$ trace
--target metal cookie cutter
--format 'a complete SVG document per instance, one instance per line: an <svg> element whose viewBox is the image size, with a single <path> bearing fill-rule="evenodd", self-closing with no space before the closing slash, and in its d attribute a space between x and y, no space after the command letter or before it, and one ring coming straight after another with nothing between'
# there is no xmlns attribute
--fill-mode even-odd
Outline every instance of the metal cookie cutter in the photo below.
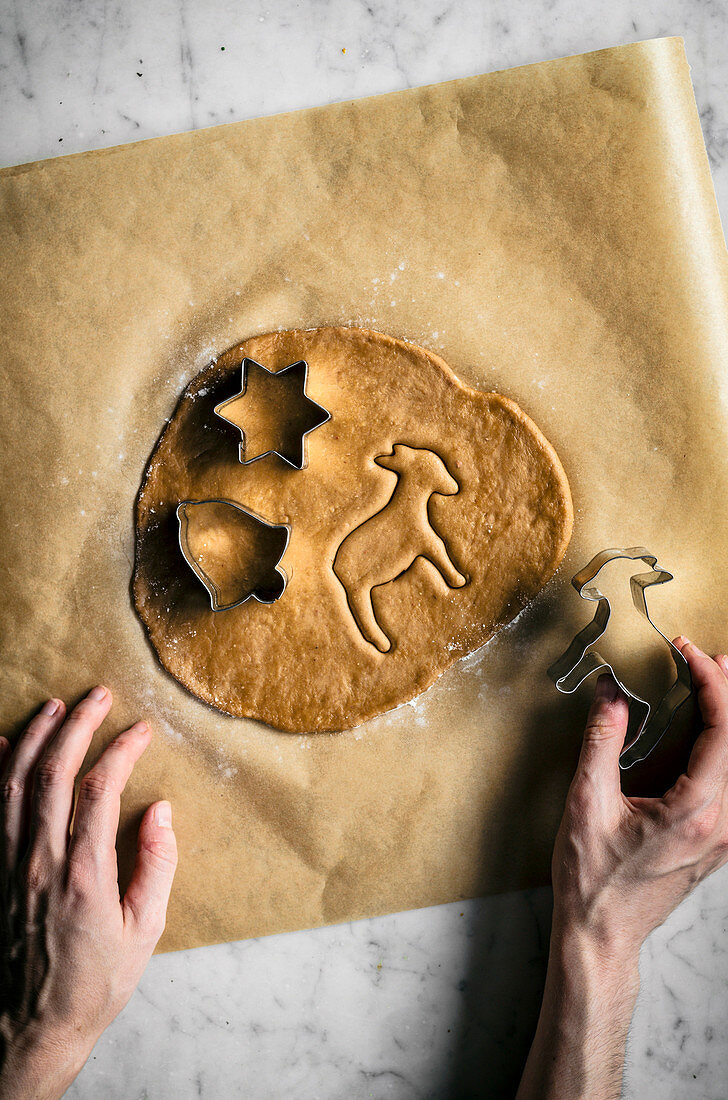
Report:
<svg viewBox="0 0 728 1100"><path fill-rule="evenodd" d="M692 682L688 663L682 654L654 623L647 608L645 590L651 586L665 583L673 579L673 575L658 566L657 558L644 547L607 549L596 555L587 566L573 577L571 583L583 599L598 602L593 620L578 633L566 651L547 671L560 693L572 693L593 673L609 671L628 698L646 706L646 714L635 736L620 752L620 767L625 770L651 753L667 730L676 712L692 692ZM630 579L631 595L635 607L666 643L676 668L677 677L653 711L648 701L641 698L624 685L615 672L613 666L593 647L605 633L611 614L609 599L592 583L605 565L619 559L642 561L651 567L652 572L635 574Z"/></svg>
<svg viewBox="0 0 728 1100"><path fill-rule="evenodd" d="M331 413L307 396L308 363L302 360L291 364L277 371L270 371L253 359L243 358L241 390L230 398L218 404L214 409L215 414L238 429L242 438L239 448L240 463L246 465L270 455L276 455L296 470L302 470L307 464L306 449L306 438L311 432L331 419ZM252 433L245 430L246 407L250 399L248 384L250 376L258 376L256 385L266 391L267 403L274 407L283 388L294 394L298 402L298 409L294 420L295 436L292 440L289 432L291 425L281 420L274 446L256 449Z"/></svg>
<svg viewBox="0 0 728 1100"><path fill-rule="evenodd" d="M186 561L206 589L210 597L211 608L214 612L232 609L252 598L262 604L272 604L282 596L289 578L279 564L287 548L290 537L290 527L285 524L272 524L248 509L232 501L216 498L202 501L187 500L180 502L176 510L179 527L179 546ZM275 549L275 560L271 559L267 570L253 587L249 587L238 594L239 598L223 601L220 587L213 577L201 566L198 555L193 552L189 539L190 514L195 509L204 508L217 505L236 510L257 524L273 532L278 532Z"/></svg>

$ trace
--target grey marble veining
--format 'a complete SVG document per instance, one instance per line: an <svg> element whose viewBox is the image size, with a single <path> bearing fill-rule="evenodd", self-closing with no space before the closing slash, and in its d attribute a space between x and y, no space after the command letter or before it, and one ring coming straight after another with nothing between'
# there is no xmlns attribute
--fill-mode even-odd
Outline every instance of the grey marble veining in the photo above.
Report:
<svg viewBox="0 0 728 1100"><path fill-rule="evenodd" d="M300 107L381 92L667 34L684 34L720 205L728 211L728 7L717 0L543 0L282 0L278 3L190 0L0 0L0 164L12 164ZM207 1097L286 1098L414 1098L512 1095L535 1019L547 952L550 896L542 890L155 958L130 1004L106 1034L69 1094L74 1100ZM625 1097L725 1100L728 1086L728 869L701 886L644 946L642 990L630 1037Z"/></svg>

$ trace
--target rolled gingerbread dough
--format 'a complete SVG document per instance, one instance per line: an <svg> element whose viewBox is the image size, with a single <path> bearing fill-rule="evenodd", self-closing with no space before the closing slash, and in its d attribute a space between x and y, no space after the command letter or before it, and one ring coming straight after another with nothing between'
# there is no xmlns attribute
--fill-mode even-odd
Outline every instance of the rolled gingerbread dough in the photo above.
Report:
<svg viewBox="0 0 728 1100"><path fill-rule="evenodd" d="M529 417L510 399L464 386L442 359L427 350L379 333L343 327L268 333L231 348L188 384L149 461L137 501L133 600L161 662L178 681L207 703L231 715L257 718L285 732L337 731L355 726L418 695L455 661L481 646L534 597L557 569L570 539L574 514L567 479L555 451ZM208 593L181 554L178 538L177 505L187 501L224 500L243 507L270 524L286 524L292 533L280 565L288 581L282 595L269 605L250 599L226 611L212 611ZM239 461L240 431L214 414L214 408L241 390L241 362L247 357L275 372L302 359L308 363L307 394L332 416L306 438L308 466L296 471L273 454L246 465ZM223 544L235 534L223 531L213 536ZM235 582L219 576L221 588Z"/></svg>

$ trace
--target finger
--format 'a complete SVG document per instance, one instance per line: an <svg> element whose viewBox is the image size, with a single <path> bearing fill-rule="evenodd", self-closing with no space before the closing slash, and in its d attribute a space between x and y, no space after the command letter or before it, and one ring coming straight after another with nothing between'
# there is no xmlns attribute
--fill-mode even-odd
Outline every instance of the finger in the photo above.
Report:
<svg viewBox="0 0 728 1100"><path fill-rule="evenodd" d="M718 664L692 643L682 637L677 640L679 648L688 662L704 728L694 744L686 771L690 778L711 786L726 779L728 775L728 680Z"/></svg>
<svg viewBox="0 0 728 1100"><path fill-rule="evenodd" d="M65 705L61 699L49 699L23 732L14 747L3 752L0 789L0 863L8 872L16 866L26 846L32 784L32 772L44 749L60 727L65 716Z"/></svg>
<svg viewBox="0 0 728 1100"><path fill-rule="evenodd" d="M72 836L69 845L69 866L81 863L87 868L95 868L97 875L117 878L115 842L119 821L121 795L136 763L148 746L151 734L146 722L139 722L117 736L104 751L94 766L89 770L80 783Z"/></svg>
<svg viewBox="0 0 728 1100"><path fill-rule="evenodd" d="M33 776L33 796L30 844L37 850L44 851L56 859L64 858L67 850L69 822L73 806L74 782L94 734L108 713L112 702L111 693L104 686L97 686L72 710L54 738L50 741L36 767Z"/></svg>
<svg viewBox="0 0 728 1100"><path fill-rule="evenodd" d="M12 750L8 739L3 736L0 736L0 777L3 774L6 763L9 759Z"/></svg>
<svg viewBox="0 0 728 1100"><path fill-rule="evenodd" d="M726 677L728 678L728 656L724 654L720 654L715 657L716 662L719 666Z"/></svg>
<svg viewBox="0 0 728 1100"><path fill-rule="evenodd" d="M123 901L125 925L135 936L154 946L164 930L167 906L177 863L176 838L171 825L171 805L164 801L153 804L148 808L142 820L138 833L137 856L133 873Z"/></svg>
<svg viewBox="0 0 728 1100"><path fill-rule="evenodd" d="M0 736L0 784L2 781L6 766L10 759L12 752L12 748L8 739L3 736Z"/></svg>
<svg viewBox="0 0 728 1100"><path fill-rule="evenodd" d="M593 702L588 715L577 771L577 778L587 778L608 797L620 793L619 756L625 740L629 716L628 701L611 674L603 674L598 678Z"/></svg>

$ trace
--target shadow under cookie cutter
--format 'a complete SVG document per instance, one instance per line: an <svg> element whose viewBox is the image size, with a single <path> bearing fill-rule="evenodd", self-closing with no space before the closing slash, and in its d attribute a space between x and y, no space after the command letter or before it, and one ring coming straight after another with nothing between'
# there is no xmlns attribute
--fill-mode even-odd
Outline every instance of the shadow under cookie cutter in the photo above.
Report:
<svg viewBox="0 0 728 1100"><path fill-rule="evenodd" d="M205 500L184 500L179 503L176 510L179 528L179 543L181 552L187 563L206 589L210 598L211 609L215 612L229 610L246 602L251 598L259 603L269 605L278 600L283 594L288 582L288 576L279 564L288 546L291 530L287 524L271 524L251 510L235 502L220 498L212 498ZM221 591L214 579L201 566L192 550L189 540L189 513L192 508L208 505L224 505L236 510L268 530L281 532L280 544L276 551L276 560L268 574L268 579L272 582L268 586L256 585L239 598L228 602L220 602Z"/></svg>
<svg viewBox="0 0 728 1100"><path fill-rule="evenodd" d="M588 565L574 576L571 583L582 599L598 602L593 620L578 633L566 651L547 671L560 693L573 693L593 673L608 671L628 698L646 707L646 713L635 736L621 751L619 763L623 770L644 759L653 751L670 725L676 713L692 692L692 681L688 663L680 651L656 626L648 612L645 590L653 585L662 584L673 579L673 575L658 566L657 558L644 547L607 549L597 554ZM651 572L635 574L629 579L634 606L666 643L676 668L676 678L653 711L649 702L634 693L622 683L611 664L593 647L605 633L611 614L610 600L592 583L605 565L619 559L642 561L651 567Z"/></svg>

